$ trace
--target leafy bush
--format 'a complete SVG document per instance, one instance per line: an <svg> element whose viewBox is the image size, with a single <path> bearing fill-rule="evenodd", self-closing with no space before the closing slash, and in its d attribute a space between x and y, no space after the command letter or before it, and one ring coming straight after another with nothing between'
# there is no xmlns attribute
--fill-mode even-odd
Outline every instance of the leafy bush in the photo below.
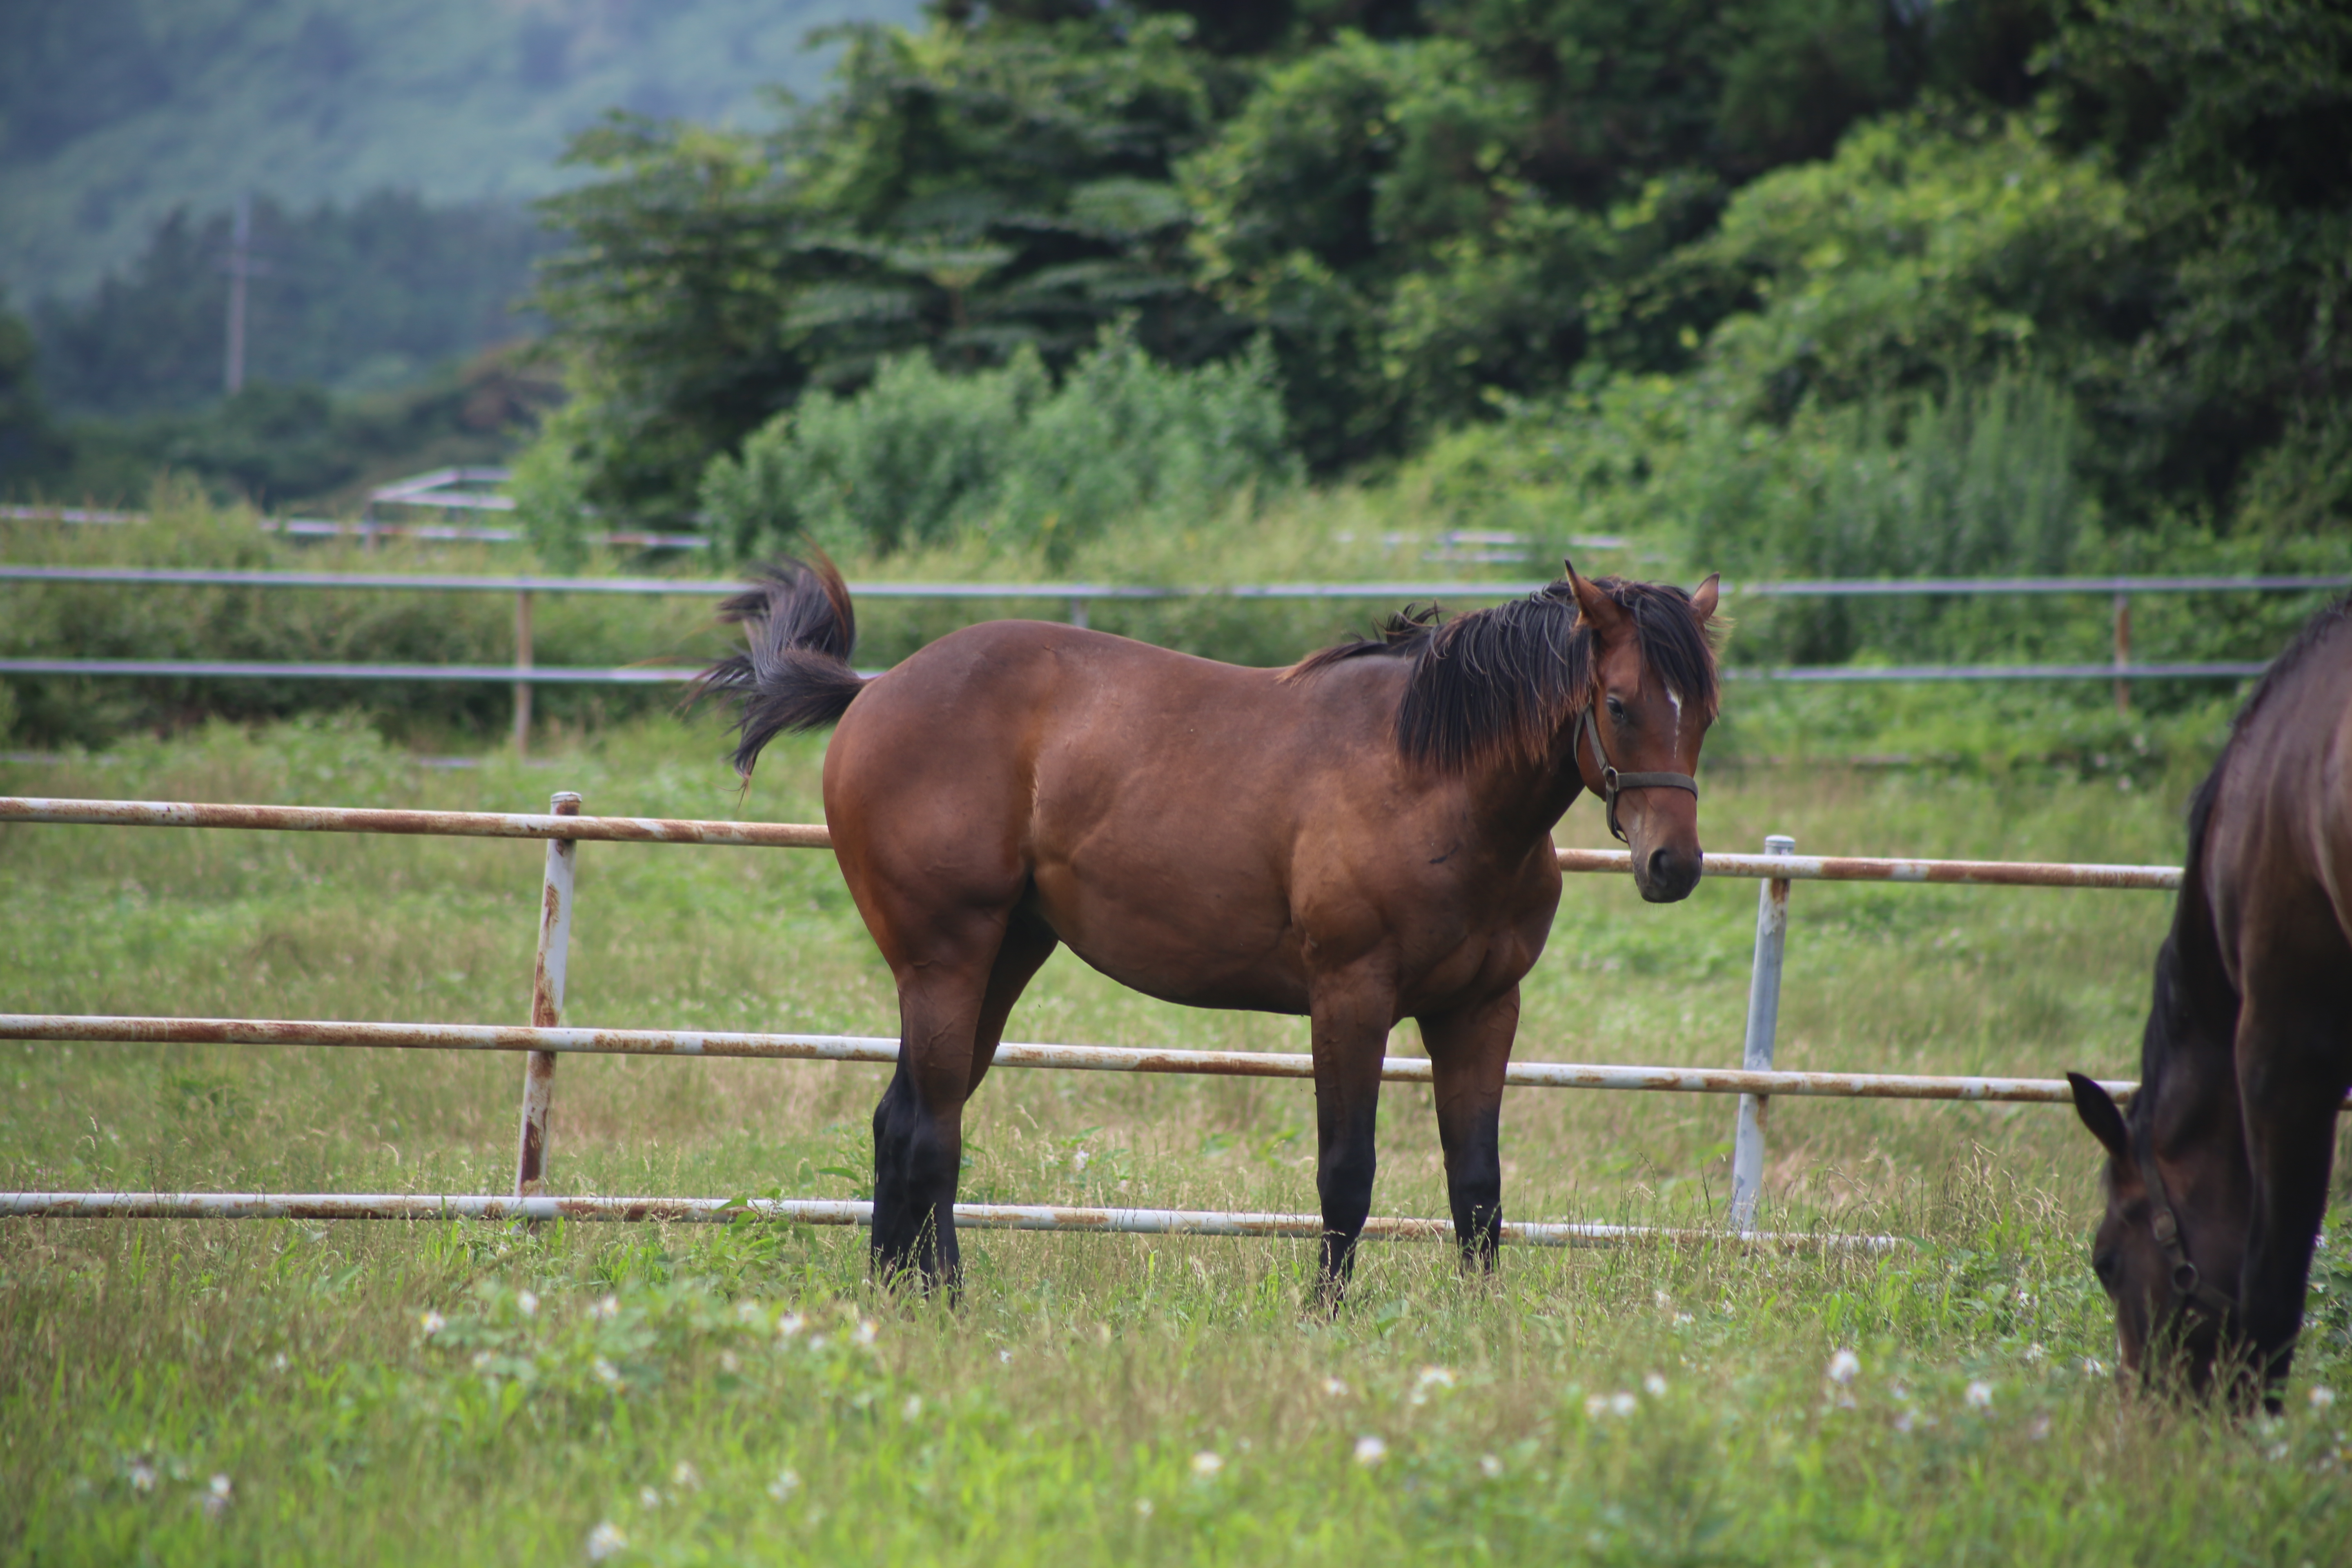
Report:
<svg viewBox="0 0 2352 1568"><path fill-rule="evenodd" d="M740 458L720 455L707 468L701 497L710 535L739 561L808 540L836 554L879 553L943 542L963 529L986 528L1036 547L1052 562L1118 521L1171 505L1200 516L1247 489L1276 489L1296 479L1270 349L1262 340L1236 361L1179 371L1151 359L1124 326L1110 331L1055 390L1036 353L1024 349L1005 368L951 376L920 353L888 361L870 386L850 398L817 392L752 435Z"/></svg>

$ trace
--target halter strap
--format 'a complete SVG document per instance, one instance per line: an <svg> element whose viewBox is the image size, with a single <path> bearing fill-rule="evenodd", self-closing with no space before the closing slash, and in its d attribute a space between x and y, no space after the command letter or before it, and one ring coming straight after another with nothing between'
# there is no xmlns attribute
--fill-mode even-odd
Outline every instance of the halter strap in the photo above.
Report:
<svg viewBox="0 0 2352 1568"><path fill-rule="evenodd" d="M1667 787L1685 790L1696 798L1700 792L1696 779L1687 774L1669 772L1641 772L1621 773L1609 763L1601 742L1590 702L1580 717L1580 736L1590 747L1593 763L1601 778L1605 815L1610 832L1621 842L1630 842L1618 819L1616 806L1619 795L1624 789Z"/></svg>
<svg viewBox="0 0 2352 1568"><path fill-rule="evenodd" d="M2236 1313L2237 1300L2203 1278L2195 1264L2188 1258L2180 1237L2179 1226L2154 1156L2150 1139L2144 1131L2136 1141L2135 1153L2150 1208L2150 1227L2165 1262L2171 1283L2180 1298L2225 1322Z"/></svg>

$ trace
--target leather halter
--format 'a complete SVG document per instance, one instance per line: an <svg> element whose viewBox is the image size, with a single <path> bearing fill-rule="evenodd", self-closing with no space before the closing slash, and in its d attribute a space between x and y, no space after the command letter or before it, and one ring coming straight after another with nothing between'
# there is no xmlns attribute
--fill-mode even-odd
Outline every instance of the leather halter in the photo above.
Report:
<svg viewBox="0 0 2352 1568"><path fill-rule="evenodd" d="M2135 1141L2135 1154L2150 1209L2150 1227L2163 1258L2180 1308L2199 1307L2222 1323L2234 1316L2239 1306L2235 1299L2203 1279L2196 1265L2187 1257L2177 1219L2153 1153L2151 1138L2144 1131ZM2151 1328L2161 1329L2163 1321Z"/></svg>
<svg viewBox="0 0 2352 1568"><path fill-rule="evenodd" d="M1621 773L1610 764L1601 742L1591 702L1580 716L1580 737L1589 745L1594 765L1601 777L1607 824L1612 834L1621 842L1631 842L1618 821L1616 807L1618 796L1623 789L1666 787L1685 790L1696 798L1700 792L1696 779L1687 774L1669 772L1639 772Z"/></svg>

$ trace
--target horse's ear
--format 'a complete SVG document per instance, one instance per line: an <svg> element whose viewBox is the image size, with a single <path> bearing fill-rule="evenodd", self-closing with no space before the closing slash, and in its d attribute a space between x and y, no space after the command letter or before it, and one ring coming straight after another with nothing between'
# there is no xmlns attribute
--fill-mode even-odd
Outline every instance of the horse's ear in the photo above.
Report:
<svg viewBox="0 0 2352 1568"><path fill-rule="evenodd" d="M1713 619L1717 608L1719 593L1719 573L1710 574L1691 595L1692 605L1702 622Z"/></svg>
<svg viewBox="0 0 2352 1568"><path fill-rule="evenodd" d="M2104 1087L2083 1074L2069 1071L2065 1076L2072 1090L2074 1103L2080 1120L2117 1161L2127 1163L2131 1160L2131 1142L2122 1113Z"/></svg>
<svg viewBox="0 0 2352 1568"><path fill-rule="evenodd" d="M1614 640L1625 628L1631 618L1608 595L1578 574L1570 560L1563 560L1564 572L1586 623L1605 641Z"/></svg>

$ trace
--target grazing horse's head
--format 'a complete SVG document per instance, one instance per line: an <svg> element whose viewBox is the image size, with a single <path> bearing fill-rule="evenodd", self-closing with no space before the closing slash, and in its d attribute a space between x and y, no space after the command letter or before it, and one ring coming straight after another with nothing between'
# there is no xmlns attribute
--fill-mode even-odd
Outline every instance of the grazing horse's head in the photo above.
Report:
<svg viewBox="0 0 2352 1568"><path fill-rule="evenodd" d="M1717 579L1711 575L1694 594L1655 590L1630 596L1584 579L1569 563L1564 579L1591 635L1591 685L1576 738L1574 760L1585 787L1603 802L1611 830L1628 843L1637 888L1648 902L1673 902L1687 897L1699 880L1703 858L1698 836L1696 770L1705 735L1716 714L1715 675L1703 634L1717 605Z"/></svg>
<svg viewBox="0 0 2352 1568"><path fill-rule="evenodd" d="M2078 1115L2108 1154L2102 1183L2107 1207L2093 1241L2092 1268L2116 1307L2119 1359L2147 1384L2185 1386L2200 1395L2211 1386L2216 1361L2238 1315L2236 1295L2252 1212L2251 1182L2234 1082L2211 1085L2199 1069L2205 1062L2229 1062L2231 1034L2226 1013L2201 1005L2197 963L2183 961L2175 935L2160 948L2143 1055L2143 1080L2126 1114L2098 1083L2080 1074L2067 1074Z"/></svg>

